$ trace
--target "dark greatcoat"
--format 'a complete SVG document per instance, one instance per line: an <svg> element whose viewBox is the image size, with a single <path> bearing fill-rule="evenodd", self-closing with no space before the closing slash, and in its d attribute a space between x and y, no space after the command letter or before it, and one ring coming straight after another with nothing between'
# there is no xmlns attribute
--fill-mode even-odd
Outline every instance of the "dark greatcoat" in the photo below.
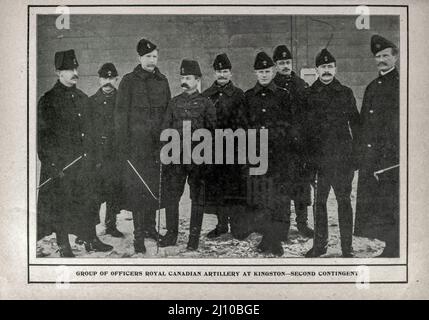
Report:
<svg viewBox="0 0 429 320"><path fill-rule="evenodd" d="M245 104L248 121L248 128L257 130L257 154L260 154L260 145L259 134L261 129L268 129L268 169L265 175L248 176L248 205L249 216L253 217L254 231L262 232L264 235L275 234L276 237L280 235L287 218L285 211L292 188L292 174L290 163L291 148L299 141L294 128L290 102L290 96L288 90L278 87L273 81L265 87L258 83L252 88L245 92ZM252 146L249 145L249 153Z"/></svg>
<svg viewBox="0 0 429 320"><path fill-rule="evenodd" d="M124 184L127 200L127 208L132 211L141 210L146 205L157 207L157 202L151 195L127 162L129 160L146 182L153 193L157 196L159 187L160 163L159 164L161 123L171 96L168 80L157 68L152 72L146 72L139 64L132 72L125 75L119 86L114 116L115 120L115 136L118 155L123 172Z"/></svg>
<svg viewBox="0 0 429 320"><path fill-rule="evenodd" d="M368 85L365 92L361 112L361 119L362 131L359 146L359 174L354 235L384 240L399 226L399 167L379 176L379 182L375 178L373 172L399 164L399 112L399 72L395 69L383 76L381 75Z"/></svg>
<svg viewBox="0 0 429 320"><path fill-rule="evenodd" d="M235 143L234 154L235 164L226 164L226 147L224 147L223 158L223 164L214 164L209 167L206 176L206 202L212 202L216 205L221 205L234 204L232 205L244 204L246 199L246 178L244 169L245 165L238 165L237 160L237 143ZM246 129L246 118L244 108L244 95L243 91L231 82L223 86L218 85L216 82L201 94L211 100L216 109L216 129L230 129L234 131L239 128Z"/></svg>
<svg viewBox="0 0 429 320"><path fill-rule="evenodd" d="M121 183L120 175L116 174L120 171L118 160L118 154L115 149L115 138L114 115L114 111L117 95L117 91L115 88L111 93L107 94L100 88L94 95L90 97L93 122L92 126L93 128L96 157L97 191L100 203L107 201L114 201L115 209L117 209L115 213L118 213L121 208L124 196Z"/></svg>
<svg viewBox="0 0 429 320"><path fill-rule="evenodd" d="M290 95L291 111L294 118L294 123L299 131L299 135L303 136L303 123L305 119L306 90L309 85L292 71L291 75L287 76L277 73L274 79L274 83L278 86L288 90ZM291 170L295 173L292 175L293 183L291 194L291 198L295 201L299 201L306 205L311 205L311 196L310 177L307 169L309 150L308 151L305 144L304 144L297 149L293 150L293 156L290 160L290 166L295 168Z"/></svg>
<svg viewBox="0 0 429 320"><path fill-rule="evenodd" d="M38 154L41 164L40 184L52 177L57 177L39 189L37 211L37 227L38 239L62 229L65 233L74 234L84 239L88 236L88 230L95 220L98 213L94 191L94 180L95 158L92 134L92 121L88 97L80 90L75 87L66 87L58 81L53 88L44 94L39 100L37 112L37 144ZM61 170L81 155L82 159L64 171L65 177L57 178L59 169Z"/></svg>
<svg viewBox="0 0 429 320"><path fill-rule="evenodd" d="M318 78L307 91L307 118L305 131L307 135L308 150L310 150L311 166L316 169L321 169L327 171L334 169L338 172L346 172L354 169L357 144L360 130L359 122L359 113L356 106L356 102L353 93L351 89L343 85L335 78L327 87Z"/></svg>

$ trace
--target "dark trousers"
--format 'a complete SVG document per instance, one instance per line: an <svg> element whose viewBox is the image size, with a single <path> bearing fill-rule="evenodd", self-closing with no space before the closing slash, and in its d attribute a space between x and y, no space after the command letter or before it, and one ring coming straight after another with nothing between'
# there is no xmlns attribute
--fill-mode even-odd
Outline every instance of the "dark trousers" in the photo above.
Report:
<svg viewBox="0 0 429 320"><path fill-rule="evenodd" d="M323 248L327 246L328 242L328 224L327 201L331 187L333 188L338 205L338 215L341 243L341 247L343 251L350 251L352 250L353 214L350 196L352 188L352 181L355 172L351 169L326 168L318 171L317 195L315 221L315 228L314 247L319 248Z"/></svg>
<svg viewBox="0 0 429 320"><path fill-rule="evenodd" d="M194 165L168 165L163 168L164 175L163 183L162 202L166 212L166 225L168 233L178 234L179 218L179 202L184 190L185 184L187 179L190 187L190 197L192 201L191 209L190 230L190 235L199 236L201 231L203 217L204 203L205 198L204 189L204 183L201 179L199 167Z"/></svg>

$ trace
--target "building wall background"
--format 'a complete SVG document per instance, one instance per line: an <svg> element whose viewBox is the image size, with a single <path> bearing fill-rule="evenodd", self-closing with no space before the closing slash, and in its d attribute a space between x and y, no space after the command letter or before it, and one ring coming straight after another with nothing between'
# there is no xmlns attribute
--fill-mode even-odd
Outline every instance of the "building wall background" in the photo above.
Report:
<svg viewBox="0 0 429 320"><path fill-rule="evenodd" d="M50 89L56 80L54 69L54 52L60 50L75 49L79 65L80 80L77 86L90 96L98 89L97 71L104 62L114 62L121 76L131 71L138 63L136 48L137 42L144 37L149 39L160 47L159 67L169 80L173 96L180 92L178 71L181 59L190 58L198 60L203 72L202 90L210 86L214 78L212 62L217 53L226 52L230 58L233 66L234 82L244 90L252 87L256 81L253 72L254 57L259 50L264 50L271 55L275 46L279 44L287 44L294 56L294 66L297 71L304 67L313 67L315 54L324 47L332 34L332 39L328 48L337 59L338 79L354 90L359 109L365 87L377 74L369 44L372 34L380 34L399 44L399 16L370 16L370 30L358 30L355 25L356 16L253 16L239 15L229 16L203 15L191 16L165 15L161 16L139 15L71 15L70 30L58 30L55 26L56 15L39 15L37 35L37 100L46 91Z"/></svg>

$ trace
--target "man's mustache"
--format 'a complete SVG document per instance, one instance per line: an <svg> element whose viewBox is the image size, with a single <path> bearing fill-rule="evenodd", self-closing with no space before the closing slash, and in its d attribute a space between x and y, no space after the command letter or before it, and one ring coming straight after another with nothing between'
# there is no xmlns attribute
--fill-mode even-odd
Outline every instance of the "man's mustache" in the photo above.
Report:
<svg viewBox="0 0 429 320"><path fill-rule="evenodd" d="M107 83L105 84L101 87L105 87L114 88L114 87L111 83Z"/></svg>
<svg viewBox="0 0 429 320"><path fill-rule="evenodd" d="M182 88L186 88L189 89L190 87L188 84L184 83L182 83L181 86Z"/></svg>
<svg viewBox="0 0 429 320"><path fill-rule="evenodd" d="M218 80L227 80L227 78L220 76L222 77L218 77Z"/></svg>
<svg viewBox="0 0 429 320"><path fill-rule="evenodd" d="M281 71L290 71L290 69L286 67L284 68L282 68Z"/></svg>
<svg viewBox="0 0 429 320"><path fill-rule="evenodd" d="M75 75L73 76L72 76L71 80L76 80L80 78L76 75Z"/></svg>
<svg viewBox="0 0 429 320"><path fill-rule="evenodd" d="M379 61L378 66L386 66L388 65L384 62L380 62Z"/></svg>
<svg viewBox="0 0 429 320"><path fill-rule="evenodd" d="M328 75L332 76L332 74L328 72L326 72L321 75L323 76Z"/></svg>

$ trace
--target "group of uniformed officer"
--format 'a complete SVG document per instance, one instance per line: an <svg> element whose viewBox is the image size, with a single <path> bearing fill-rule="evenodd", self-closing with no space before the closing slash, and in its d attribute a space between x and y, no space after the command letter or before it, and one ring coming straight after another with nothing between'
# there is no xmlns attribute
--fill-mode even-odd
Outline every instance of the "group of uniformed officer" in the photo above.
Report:
<svg viewBox="0 0 429 320"><path fill-rule="evenodd" d="M106 63L99 69L100 89L90 99L76 87L78 62L73 50L57 52L54 59L58 80L54 87L42 96L38 105L38 155L42 163L38 203L38 239L55 231L61 257L74 257L67 235L75 234L88 251L109 251L113 247L100 241L95 231L100 204L106 202L106 233L116 237L124 236L116 227L116 215L122 208L133 212L135 253L145 253L145 238L156 239L162 247L176 245L179 229L179 201L188 180L192 200L188 250L198 250L205 203L210 200L216 204L218 224L206 237L215 238L231 230L233 236L241 241L254 231L262 232L263 237L257 248L261 252L283 256L282 242L287 240L290 226L291 204L293 199L298 231L305 237L314 237L313 247L305 256L317 257L326 253L328 241L327 197L332 186L336 196L343 257L352 257L353 214L350 197L354 171L360 168L355 234L387 241L383 257L399 256L399 76L395 66L398 51L393 43L377 35L371 38L371 47L381 76L366 89L362 110L359 114L352 90L340 83L336 77L336 59L326 48L316 56L317 79L310 87L292 71L292 55L285 45L276 46L272 59L266 52L259 52L255 59L254 68L257 81L254 87L244 92L232 83L232 64L225 53L217 55L213 64L216 81L202 93L197 90L202 76L198 61L184 59L179 67L182 93L172 99L167 78L158 69L158 47L147 39L141 39L136 47L140 63L129 73L124 76L117 91L118 72L112 63ZM192 129L269 129L268 149L269 165L266 175L253 177L262 186L256 203L260 219L254 217L246 200L247 165L160 164L161 134L163 129L176 129L181 135L185 121L190 121ZM165 208L167 233L162 237L156 230L156 209ZM307 224L307 210L311 202L311 183L314 188L314 207L315 233ZM193 147L181 142L181 153L190 153Z"/></svg>

